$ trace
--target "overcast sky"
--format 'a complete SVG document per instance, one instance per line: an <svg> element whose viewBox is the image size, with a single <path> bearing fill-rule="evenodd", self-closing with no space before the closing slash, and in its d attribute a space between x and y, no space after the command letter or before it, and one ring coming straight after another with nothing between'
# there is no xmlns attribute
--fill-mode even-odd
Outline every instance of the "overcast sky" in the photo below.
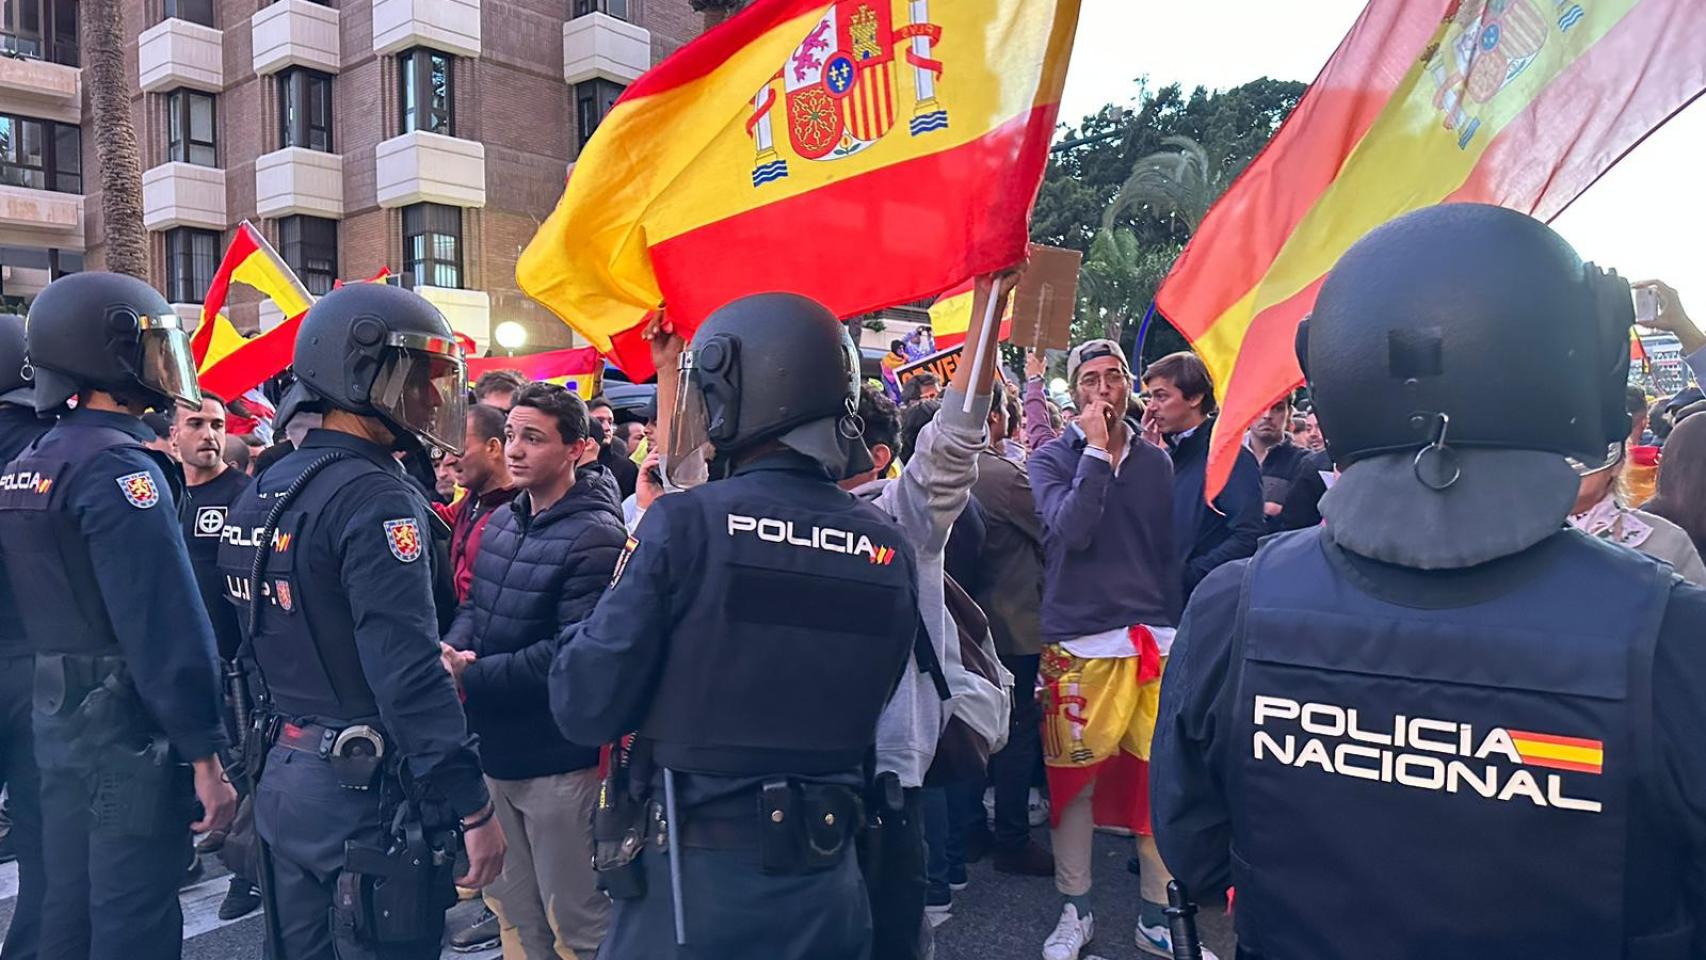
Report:
<svg viewBox="0 0 1706 960"><path fill-rule="evenodd" d="M1061 116L1072 123L1108 102L1126 103L1136 96L1134 78L1146 74L1153 88L1176 82L1186 86L1231 87L1263 76L1310 82L1362 10L1363 0L1307 0L1303 3L1268 0L1200 0L1190 3L1139 3L1134 0L1083 0L1082 13ZM1698 179L1706 151L1706 106L1699 100L1632 152L1553 224L1585 258L1615 268L1629 279L1662 278L1677 286L1696 318L1706 319L1706 190Z"/></svg>

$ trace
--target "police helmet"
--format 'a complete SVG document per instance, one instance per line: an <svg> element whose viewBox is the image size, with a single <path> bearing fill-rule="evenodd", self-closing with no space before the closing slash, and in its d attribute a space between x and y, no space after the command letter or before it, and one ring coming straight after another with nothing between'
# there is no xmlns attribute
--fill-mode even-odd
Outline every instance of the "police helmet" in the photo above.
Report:
<svg viewBox="0 0 1706 960"><path fill-rule="evenodd" d="M415 439L459 455L466 429L466 368L462 350L448 321L432 304L411 291L382 284L349 284L318 299L303 318L295 343L293 363L297 381L281 403L277 421L286 423L297 411L337 409L382 420L400 440Z"/></svg>
<svg viewBox="0 0 1706 960"><path fill-rule="evenodd" d="M188 336L179 318L161 294L142 280L121 273L87 272L67 275L51 282L33 301L26 320L26 363L32 370L35 406L40 413L58 409L82 389L97 389L158 409L167 409L175 402L194 406L201 400Z"/></svg>
<svg viewBox="0 0 1706 960"><path fill-rule="evenodd" d="M688 486L696 457L707 444L717 453L716 461L725 469L738 454L772 439L819 462L833 479L844 479L872 468L856 413L859 393L859 356L846 329L828 308L806 297L790 293L766 293L740 298L716 310L700 325L682 359L682 376L671 425L667 470L673 482Z"/></svg>
<svg viewBox="0 0 1706 960"><path fill-rule="evenodd" d="M1486 204L1450 204L1418 210L1374 230L1351 248L1333 268L1298 336L1298 351L1327 448L1342 475L1321 504L1332 538L1357 554L1421 569L1465 567L1526 549L1560 528L1574 502L1580 472L1609 465L1630 425L1624 402L1633 309L1628 283L1587 263L1547 225L1524 214Z"/></svg>
<svg viewBox="0 0 1706 960"><path fill-rule="evenodd" d="M25 321L23 317L11 314L0 314L0 402L30 407L34 406L34 385L32 379L25 375L26 355Z"/></svg>

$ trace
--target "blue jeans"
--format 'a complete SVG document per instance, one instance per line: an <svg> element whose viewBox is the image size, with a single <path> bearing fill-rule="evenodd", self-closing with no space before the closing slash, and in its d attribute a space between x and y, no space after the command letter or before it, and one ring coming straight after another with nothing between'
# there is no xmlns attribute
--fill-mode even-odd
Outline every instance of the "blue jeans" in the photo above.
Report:
<svg viewBox="0 0 1706 960"><path fill-rule="evenodd" d="M951 882L962 882L965 876L965 839L968 828L980 824L984 817L980 785L967 783L924 789L924 818L927 853L926 873L929 884L934 887L946 886Z"/></svg>

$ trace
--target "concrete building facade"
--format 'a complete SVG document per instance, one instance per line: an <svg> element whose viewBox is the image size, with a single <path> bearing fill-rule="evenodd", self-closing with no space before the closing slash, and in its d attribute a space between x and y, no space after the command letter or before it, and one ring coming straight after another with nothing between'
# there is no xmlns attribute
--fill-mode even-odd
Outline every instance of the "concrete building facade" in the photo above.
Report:
<svg viewBox="0 0 1706 960"><path fill-rule="evenodd" d="M566 173L584 141L628 82L727 14L695 12L686 0L277 0L124 0L132 112L142 157L145 226L149 229L152 281L192 319L236 223L252 220L315 294L327 292L335 279L364 279L387 267L436 304L483 348L505 320L523 325L530 349L572 345L570 330L519 292L514 279L515 260L560 195ZM0 126L0 296L16 309L57 273L103 265L103 237L94 138L78 63L76 0L9 0L1 23ZM245 288L233 287L227 314L241 330L263 329L283 319Z"/></svg>

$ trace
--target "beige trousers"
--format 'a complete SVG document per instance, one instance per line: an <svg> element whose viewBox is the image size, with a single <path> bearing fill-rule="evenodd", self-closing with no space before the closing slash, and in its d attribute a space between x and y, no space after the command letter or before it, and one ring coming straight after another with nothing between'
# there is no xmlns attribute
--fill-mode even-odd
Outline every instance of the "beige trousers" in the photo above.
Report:
<svg viewBox="0 0 1706 960"><path fill-rule="evenodd" d="M1095 786L1092 782L1060 813L1059 826L1050 829L1055 866L1055 880L1058 892L1066 896L1084 896L1091 890L1092 880L1094 823L1091 797ZM1137 851L1141 864L1140 897L1151 903L1166 904L1166 885L1173 878L1162 862L1152 836L1138 836Z"/></svg>
<svg viewBox="0 0 1706 960"><path fill-rule="evenodd" d="M591 862L590 826L599 786L597 769L517 781L486 780L508 846L501 874L483 890L486 903L499 918L503 960L591 960L607 929L610 900L596 888Z"/></svg>

